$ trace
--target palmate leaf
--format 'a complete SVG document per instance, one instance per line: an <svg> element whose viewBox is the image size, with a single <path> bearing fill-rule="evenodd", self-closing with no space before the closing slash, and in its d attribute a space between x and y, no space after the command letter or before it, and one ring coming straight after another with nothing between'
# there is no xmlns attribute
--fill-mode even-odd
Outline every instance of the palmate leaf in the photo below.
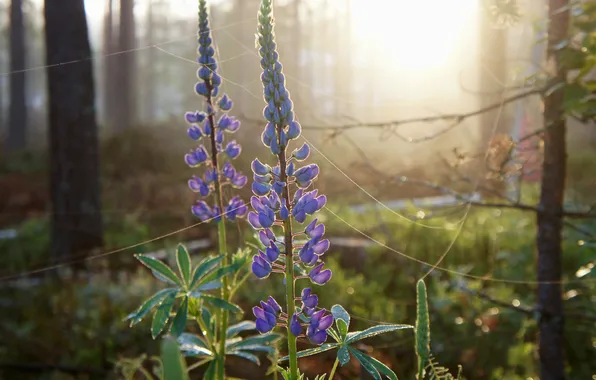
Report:
<svg viewBox="0 0 596 380"><path fill-rule="evenodd" d="M363 368L367 370L375 380L382 380L381 374L392 380L398 380L396 374L388 367L384 364L374 358L367 355L356 349L349 347L348 349L360 363Z"/></svg>
<svg viewBox="0 0 596 380"><path fill-rule="evenodd" d="M171 293L175 295L180 291L176 288L167 288L161 290L156 293L150 298L143 303L136 311L128 315L126 319L131 319L130 326L131 327L135 325L142 321L142 320L148 313L152 309L159 304Z"/></svg>
<svg viewBox="0 0 596 380"><path fill-rule="evenodd" d="M156 278L166 282L172 283L181 287L185 287L183 283L176 275L171 268L161 261L146 255L138 254L134 256L144 265L151 269Z"/></svg>
<svg viewBox="0 0 596 380"><path fill-rule="evenodd" d="M219 263L224 257L224 255L213 257L208 257L204 259L198 264L193 273L191 283L189 289L192 290L196 287L200 279L210 272L216 268Z"/></svg>
<svg viewBox="0 0 596 380"><path fill-rule="evenodd" d="M184 281L184 283L188 286L190 285L191 265L191 261L190 256L186 247L182 244L178 244L177 249L177 253L176 258L177 264L181 277Z"/></svg>
<svg viewBox="0 0 596 380"><path fill-rule="evenodd" d="M178 348L178 345L174 339L168 337L163 340L161 347L161 355L163 366L164 380L189 380L186 364Z"/></svg>
<svg viewBox="0 0 596 380"><path fill-rule="evenodd" d="M353 343L360 340L393 331L404 329L411 329L414 327L410 325L400 324L402 325L382 325L374 326L363 331L352 332L348 333L345 342L348 343Z"/></svg>
<svg viewBox="0 0 596 380"><path fill-rule="evenodd" d="M152 337L154 339L162 332L165 327L168 320L169 320L171 311L173 307L176 295L175 293L169 293L158 307L154 315L151 328Z"/></svg>

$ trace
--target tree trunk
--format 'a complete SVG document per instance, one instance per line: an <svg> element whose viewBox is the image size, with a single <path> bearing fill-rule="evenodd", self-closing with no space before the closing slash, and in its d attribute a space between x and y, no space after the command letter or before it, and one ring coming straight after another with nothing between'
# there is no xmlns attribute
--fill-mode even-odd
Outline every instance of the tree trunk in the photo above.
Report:
<svg viewBox="0 0 596 380"><path fill-rule="evenodd" d="M149 48L147 55L148 55L145 68L143 75L143 81L145 89L143 92L143 102L142 121L149 124L155 121L156 115L156 80L157 74L156 70L157 54L157 50L154 48ZM153 1L150 1L148 5L147 14L147 19L146 23L147 33L146 37L147 41L147 45L151 46L156 43L154 30L155 26Z"/></svg>
<svg viewBox="0 0 596 380"><path fill-rule="evenodd" d="M26 74L23 70L25 69L25 47L24 24L22 6L22 0L12 0L10 10L10 94L9 127L7 145L8 150L13 151L18 151L26 148L27 122L26 89Z"/></svg>
<svg viewBox="0 0 596 380"><path fill-rule="evenodd" d="M113 55L115 51L114 34L115 27L113 13L113 0L107 0L107 7L104 19L103 34L103 54L106 56L103 62L103 72L102 77L103 81L102 96L102 120L103 124L112 127L114 123L115 96L115 85L117 81L114 77L114 67L118 57Z"/></svg>
<svg viewBox="0 0 596 380"><path fill-rule="evenodd" d="M562 299L561 278L563 207L566 172L566 124L563 107L564 90L560 87L544 98L544 156L543 160L539 212L537 217L538 231L537 238L538 260L538 281L537 308L540 312L539 328L540 379L545 380L560 380L565 379L563 303ZM568 38L569 20L569 12L562 8L568 6L569 0L549 0L549 15L547 56L548 66L552 68L555 76L552 86L557 86L567 81L567 70L561 63L560 57L554 46Z"/></svg>
<svg viewBox="0 0 596 380"><path fill-rule="evenodd" d="M49 100L50 181L52 205L52 252L55 257L68 257L75 254L84 254L95 248L103 245L103 233L100 200L98 129L96 119L94 86L91 55L84 5L84 0L45 0L44 14L45 18L46 53ZM55 66L61 63L78 61L75 65Z"/></svg>
<svg viewBox="0 0 596 380"><path fill-rule="evenodd" d="M134 0L120 0L119 46L119 55L117 71L118 99L115 126L116 130L123 130L131 127L136 121L136 99L135 95L136 83L136 76L135 51L131 50L135 48L135 29L134 6Z"/></svg>

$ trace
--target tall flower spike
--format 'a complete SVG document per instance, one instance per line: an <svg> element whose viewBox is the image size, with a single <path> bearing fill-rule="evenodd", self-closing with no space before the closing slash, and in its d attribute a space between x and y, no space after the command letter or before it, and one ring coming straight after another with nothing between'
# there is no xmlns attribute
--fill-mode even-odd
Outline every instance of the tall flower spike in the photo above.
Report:
<svg viewBox="0 0 596 380"><path fill-rule="evenodd" d="M241 173L236 171L230 161L238 157L241 152L241 146L234 140L225 143L225 133L233 133L237 131L240 125L239 121L227 113L232 109L233 103L226 93L216 99L222 79L217 74L217 66L205 0L199 0L198 58L199 68L196 73L199 81L195 86L196 93L204 98L204 111L191 111L185 113L185 119L190 125L187 131L188 136L193 140L198 142L199 146L185 155L185 162L193 168L205 165L206 169L203 176L194 175L188 183L190 189L204 198L214 195L213 206L208 206L203 200L192 207L192 213L203 221L213 220L220 221L220 213L224 212L228 220L234 221L239 217L245 216L248 210L240 198L236 196L224 203L222 196L222 187L228 185L237 189L244 187L248 181L247 177ZM221 114L216 122L216 113Z"/></svg>
<svg viewBox="0 0 596 380"><path fill-rule="evenodd" d="M248 208L238 195L226 200L223 195L224 186L240 189L249 181L246 176L236 171L231 161L237 158L241 152L241 146L235 140L225 141L227 136L236 132L240 126L240 122L235 118L227 114L233 107L232 100L225 94L218 98L222 78L218 74L207 9L206 0L199 0L198 55L199 68L197 72L198 81L195 86L195 92L204 99L202 111L186 112L185 119L190 125L187 131L188 136L200 145L185 156L185 162L192 167L204 167L203 175L194 175L188 183L189 188L204 198L209 198L210 205L204 200L197 201L191 208L193 214L204 222L212 220L217 223L218 233L218 252L223 256L221 268L228 266L230 260L226 242L225 218L232 222L247 214ZM226 343L225 331L228 327L228 313L223 310L219 313L217 335L223 337L218 341L217 378L224 380ZM257 319L257 329L261 332L271 331L277 323L277 315L270 304L269 308L254 307L253 311ZM268 276L272 269L271 265L263 256L254 259L253 270L262 277ZM222 278L221 298L228 301L230 296L227 275Z"/></svg>
<svg viewBox="0 0 596 380"><path fill-rule="evenodd" d="M302 291L300 317L296 311L296 286L295 265L301 266L315 285L323 285L331 279L331 271L323 268L322 256L329 248L329 241L323 238L326 228L315 220L307 225L303 233L297 233L291 229L305 222L307 218L325 206L327 199L312 188L321 171L316 164L299 165L309 157L310 149L307 143L292 151L288 151L288 146L292 140L299 138L302 129L294 117L293 103L286 87L285 78L276 48L272 4L272 0L261 0L258 17L257 41L259 46L260 63L263 70L261 77L265 104L263 115L266 122L261 138L263 143L277 160L273 167L255 159L252 163L253 176L251 205L254 211L248 212L248 221L259 233L259 239L265 248L253 257L253 273L261 279L282 271L286 288L285 323L287 334L290 378L297 378L296 337L303 332L299 320L308 321L306 336L315 344L323 344L327 337L327 329L333 320L332 315L325 315L325 310L317 311L318 298L308 287ZM256 315L259 326L265 324L262 314ZM275 233L281 227L282 234L278 238ZM308 237L307 243L295 240ZM268 323L263 329L268 329Z"/></svg>

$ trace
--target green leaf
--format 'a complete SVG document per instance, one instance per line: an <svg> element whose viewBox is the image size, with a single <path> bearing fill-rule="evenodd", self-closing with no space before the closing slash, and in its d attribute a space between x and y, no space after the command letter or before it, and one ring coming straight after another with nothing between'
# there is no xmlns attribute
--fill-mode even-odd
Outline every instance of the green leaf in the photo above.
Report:
<svg viewBox="0 0 596 380"><path fill-rule="evenodd" d="M570 83L565 87L564 100L564 106L568 111L573 111L573 108L577 106L585 97L589 95L587 88L577 83Z"/></svg>
<svg viewBox="0 0 596 380"><path fill-rule="evenodd" d="M339 347L339 343L327 343L318 347L301 351L297 353L297 358L300 358L318 354ZM286 356L278 360L278 362L282 362L288 360L289 356Z"/></svg>
<svg viewBox="0 0 596 380"><path fill-rule="evenodd" d="M231 351L241 350L250 351L256 351L273 353L275 349L273 344L282 337L281 334L274 333L266 334L248 337L240 341L232 343L227 347Z"/></svg>
<svg viewBox="0 0 596 380"><path fill-rule="evenodd" d="M327 332L336 342L341 343L343 340L339 335L337 331L332 327L330 327L327 331Z"/></svg>
<svg viewBox="0 0 596 380"><path fill-rule="evenodd" d="M186 326L187 321L188 309L188 297L184 297L181 305L177 312L172 324L171 330L171 334L175 337L180 336L183 332Z"/></svg>
<svg viewBox="0 0 596 380"><path fill-rule="evenodd" d="M419 280L417 284L417 303L415 339L415 344L416 354L418 358L418 378L422 379L424 374L424 370L430 357L430 322L428 308L426 287L423 280Z"/></svg>
<svg viewBox="0 0 596 380"><path fill-rule="evenodd" d="M163 280L165 279L169 282L171 282L183 288L183 283L176 275L166 264L159 260L153 258L149 256L139 254L134 256L144 265L151 269L154 274L158 279Z"/></svg>
<svg viewBox="0 0 596 380"><path fill-rule="evenodd" d="M337 353L337 358L342 366L343 366L348 363L350 359L350 355L348 351L348 346L344 345L342 345L339 349Z"/></svg>
<svg viewBox="0 0 596 380"><path fill-rule="evenodd" d="M186 364L178 348L178 345L174 339L168 337L163 340L161 347L161 352L164 374L164 380L189 380Z"/></svg>
<svg viewBox="0 0 596 380"><path fill-rule="evenodd" d="M193 273L192 280L190 286L190 290L194 290L195 287L200 279L216 267L219 263L224 257L224 255L213 257L208 257L203 260L198 264Z"/></svg>
<svg viewBox="0 0 596 380"><path fill-rule="evenodd" d="M215 324L212 324L212 316L210 312L207 308L203 307L202 306L201 318L207 330L205 333L211 338L214 338L215 334L214 332L215 328Z"/></svg>
<svg viewBox="0 0 596 380"><path fill-rule="evenodd" d="M336 319L336 323L340 336L343 339L341 340L345 340L346 337L348 332L348 327L346 323L343 319Z"/></svg>
<svg viewBox="0 0 596 380"><path fill-rule="evenodd" d="M382 325L374 326L363 331L353 332L348 333L346 339L346 343L352 343L363 339L393 331L404 329L412 329L414 326L402 324L404 325Z"/></svg>
<svg viewBox="0 0 596 380"><path fill-rule="evenodd" d="M177 340L180 345L180 349L188 356L209 356L213 357L213 351L209 350L208 346L199 336L192 334L184 333L179 336Z"/></svg>
<svg viewBox="0 0 596 380"><path fill-rule="evenodd" d="M363 353L358 350L350 348L350 351L359 361L367 370L374 378L374 374L368 369L368 366L372 366L376 372L384 375L391 380L398 380L397 376L391 369L381 362L376 359L369 356ZM366 367L363 363L363 361L367 363Z"/></svg>
<svg viewBox="0 0 596 380"><path fill-rule="evenodd" d="M250 361L256 364L256 365L260 365L260 363L259 358L255 355L247 352L241 351L234 351L226 353L229 355L241 357Z"/></svg>
<svg viewBox="0 0 596 380"><path fill-rule="evenodd" d="M221 309L222 309L237 313L241 313L243 311L240 307L225 300L217 297L207 295L203 295L202 298L206 301Z"/></svg>
<svg viewBox="0 0 596 380"><path fill-rule="evenodd" d="M163 330L170 316L171 311L174 304L176 293L169 293L162 302L157 309L154 315L151 328L152 336L154 340Z"/></svg>
<svg viewBox="0 0 596 380"><path fill-rule="evenodd" d="M178 244L177 248L177 252L176 259L179 271L181 276L185 283L188 287L190 285L191 265L191 261L190 256L186 247L182 244Z"/></svg>
<svg viewBox="0 0 596 380"><path fill-rule="evenodd" d="M204 291L212 290L221 288L222 287L222 283L218 281L212 281L201 285L197 287L195 291L199 292Z"/></svg>
<svg viewBox="0 0 596 380"><path fill-rule="evenodd" d="M227 328L226 334L227 338L231 338L235 336L239 333L243 331L254 330L256 329L256 324L252 321L246 320L238 323Z"/></svg>
<svg viewBox="0 0 596 380"><path fill-rule="evenodd" d="M382 378L375 366L371 362L369 357L358 350L348 347L349 351L353 354L360 363L363 368L376 380L382 380Z"/></svg>
<svg viewBox="0 0 596 380"><path fill-rule="evenodd" d="M236 271L238 268L238 266L233 264L231 265L217 269L217 270L207 275L201 279L196 283L196 287L204 283L216 281L218 281L225 276Z"/></svg>
<svg viewBox="0 0 596 380"><path fill-rule="evenodd" d="M159 304L167 297L170 292L174 294L178 293L178 289L174 288L167 288L161 290L153 295L152 297L147 300L134 312L128 315L125 319L131 319L130 326L131 327L135 325L141 321L145 317L149 311Z"/></svg>
<svg viewBox="0 0 596 380"><path fill-rule="evenodd" d="M336 305L332 306L331 311L332 314L335 320L343 320L348 328L349 328L350 322L350 317L346 310L340 305Z"/></svg>

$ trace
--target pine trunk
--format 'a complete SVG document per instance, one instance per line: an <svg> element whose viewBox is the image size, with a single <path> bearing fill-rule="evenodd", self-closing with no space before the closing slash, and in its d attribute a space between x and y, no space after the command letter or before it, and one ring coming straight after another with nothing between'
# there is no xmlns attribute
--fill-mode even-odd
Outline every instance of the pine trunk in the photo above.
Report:
<svg viewBox="0 0 596 380"><path fill-rule="evenodd" d="M52 207L52 250L54 257L60 258L89 253L92 249L103 246L103 235L100 196L98 130L96 118L94 85L90 45L84 6L84 0L45 0L44 15L45 19L46 56L49 99L50 180ZM59 65L60 63L78 61L72 65Z"/></svg>
<svg viewBox="0 0 596 380"><path fill-rule="evenodd" d="M569 12L563 8L569 5L569 0L549 0L549 14L547 58L555 76L552 85L559 88L544 98L544 156L542 168L541 190L539 208L537 219L538 229L537 239L538 259L538 281L537 308L540 312L539 331L540 376L542 380L565 380L564 339L564 324L561 279L563 208L566 173L566 123L563 106L564 92L560 85L567 82L567 70L561 63L556 45L568 38Z"/></svg>
<svg viewBox="0 0 596 380"><path fill-rule="evenodd" d="M7 147L9 151L18 151L26 148L27 124L26 85L25 61L25 45L24 24L22 6L22 0L12 0L10 8L10 94L9 125Z"/></svg>

